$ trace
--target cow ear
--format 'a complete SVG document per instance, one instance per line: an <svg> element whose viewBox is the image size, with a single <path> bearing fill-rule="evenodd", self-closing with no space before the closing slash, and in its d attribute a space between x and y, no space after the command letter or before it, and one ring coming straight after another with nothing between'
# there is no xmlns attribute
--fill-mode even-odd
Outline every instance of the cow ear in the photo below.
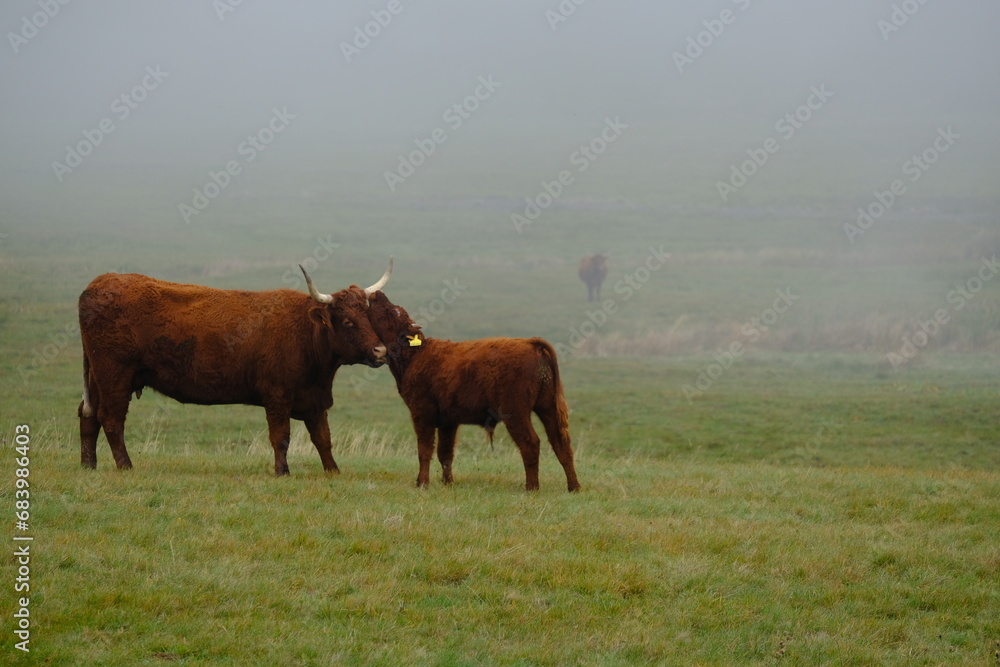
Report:
<svg viewBox="0 0 1000 667"><path fill-rule="evenodd" d="M324 306L315 306L309 309L309 316L316 324L330 328L332 328L328 307Z"/></svg>

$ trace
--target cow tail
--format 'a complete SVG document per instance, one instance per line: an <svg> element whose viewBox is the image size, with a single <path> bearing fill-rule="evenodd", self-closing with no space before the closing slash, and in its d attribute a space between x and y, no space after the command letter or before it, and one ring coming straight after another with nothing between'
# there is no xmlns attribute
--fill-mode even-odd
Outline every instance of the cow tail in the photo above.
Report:
<svg viewBox="0 0 1000 667"><path fill-rule="evenodd" d="M84 350L83 359L83 389L82 402L80 406L80 417L92 417L94 413L92 399L90 395L91 380L89 355Z"/></svg>
<svg viewBox="0 0 1000 667"><path fill-rule="evenodd" d="M546 359L553 378L553 389L559 435L563 443L570 443L569 422L569 411L562 386L556 353L551 344L539 337L531 341Z"/></svg>

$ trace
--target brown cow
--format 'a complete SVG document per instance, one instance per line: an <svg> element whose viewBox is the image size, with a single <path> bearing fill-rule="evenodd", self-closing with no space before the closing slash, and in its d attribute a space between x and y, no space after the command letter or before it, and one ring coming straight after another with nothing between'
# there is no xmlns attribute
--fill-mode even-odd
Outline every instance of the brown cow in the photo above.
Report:
<svg viewBox="0 0 1000 667"><path fill-rule="evenodd" d="M376 333L388 349L388 364L396 380L399 393L409 408L418 443L419 472L416 485L427 486L429 479L429 464L434 451L435 428L438 433L438 458L441 464L444 483L452 483L452 465L457 429L462 423L484 426L490 434L497 423L503 422L520 451L525 470L527 490L537 490L540 440L532 425L530 412L537 414L544 426L550 443L565 472L569 491L579 490L568 426L568 409L564 396L555 352L550 344L539 338L524 339L496 338L459 342L428 338L403 309L391 303L382 292L372 296L369 316Z"/></svg>
<svg viewBox="0 0 1000 667"><path fill-rule="evenodd" d="M96 277L79 297L79 316L84 355L84 395L79 407L82 465L95 469L97 437L103 427L118 468L133 467L124 443L124 423L133 391L138 399L145 386L181 402L207 405L244 404L264 407L278 475L288 474L287 455L291 418L304 421L326 471L340 472L332 456L327 412L333 403L332 382L340 365L363 363L375 367L385 362L385 352L368 319L368 297L387 283L392 269L392 259L380 281L365 290L355 285L329 296L318 292L306 273L310 295L286 289L261 292L226 290L167 282L136 274L106 274Z"/></svg>
<svg viewBox="0 0 1000 667"><path fill-rule="evenodd" d="M600 292L601 286L607 275L607 269L606 262L608 255L596 254L582 259L578 273L581 280L587 285L588 293L588 301L600 300Z"/></svg>

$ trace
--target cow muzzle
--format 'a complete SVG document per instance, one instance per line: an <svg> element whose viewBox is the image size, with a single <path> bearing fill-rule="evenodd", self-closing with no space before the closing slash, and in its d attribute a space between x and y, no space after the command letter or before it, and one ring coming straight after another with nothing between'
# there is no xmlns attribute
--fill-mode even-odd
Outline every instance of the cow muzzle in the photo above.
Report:
<svg viewBox="0 0 1000 667"><path fill-rule="evenodd" d="M372 351L372 360L370 364L373 367L377 367L383 365L387 360L387 351L385 345L377 345Z"/></svg>

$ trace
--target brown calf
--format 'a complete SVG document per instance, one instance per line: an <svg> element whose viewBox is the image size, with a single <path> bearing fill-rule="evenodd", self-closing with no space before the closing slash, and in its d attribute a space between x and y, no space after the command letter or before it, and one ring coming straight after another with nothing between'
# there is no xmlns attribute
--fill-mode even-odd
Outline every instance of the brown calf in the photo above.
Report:
<svg viewBox="0 0 1000 667"><path fill-rule="evenodd" d="M458 426L464 424L482 425L491 433L497 423L503 422L522 457L528 490L537 490L540 440L531 423L531 412L536 413L543 424L550 443L565 472L569 492L579 490L568 426L568 409L564 396L555 352L550 344L539 338L523 339L495 338L461 342L427 338L403 309L391 303L383 293L377 292L371 299L370 317L374 330L388 350L388 364L396 380L399 393L410 410L418 442L419 471L416 485L427 486L429 479L429 464L434 451L435 429L438 434L438 458L441 464L444 483L451 483L454 448Z"/></svg>

